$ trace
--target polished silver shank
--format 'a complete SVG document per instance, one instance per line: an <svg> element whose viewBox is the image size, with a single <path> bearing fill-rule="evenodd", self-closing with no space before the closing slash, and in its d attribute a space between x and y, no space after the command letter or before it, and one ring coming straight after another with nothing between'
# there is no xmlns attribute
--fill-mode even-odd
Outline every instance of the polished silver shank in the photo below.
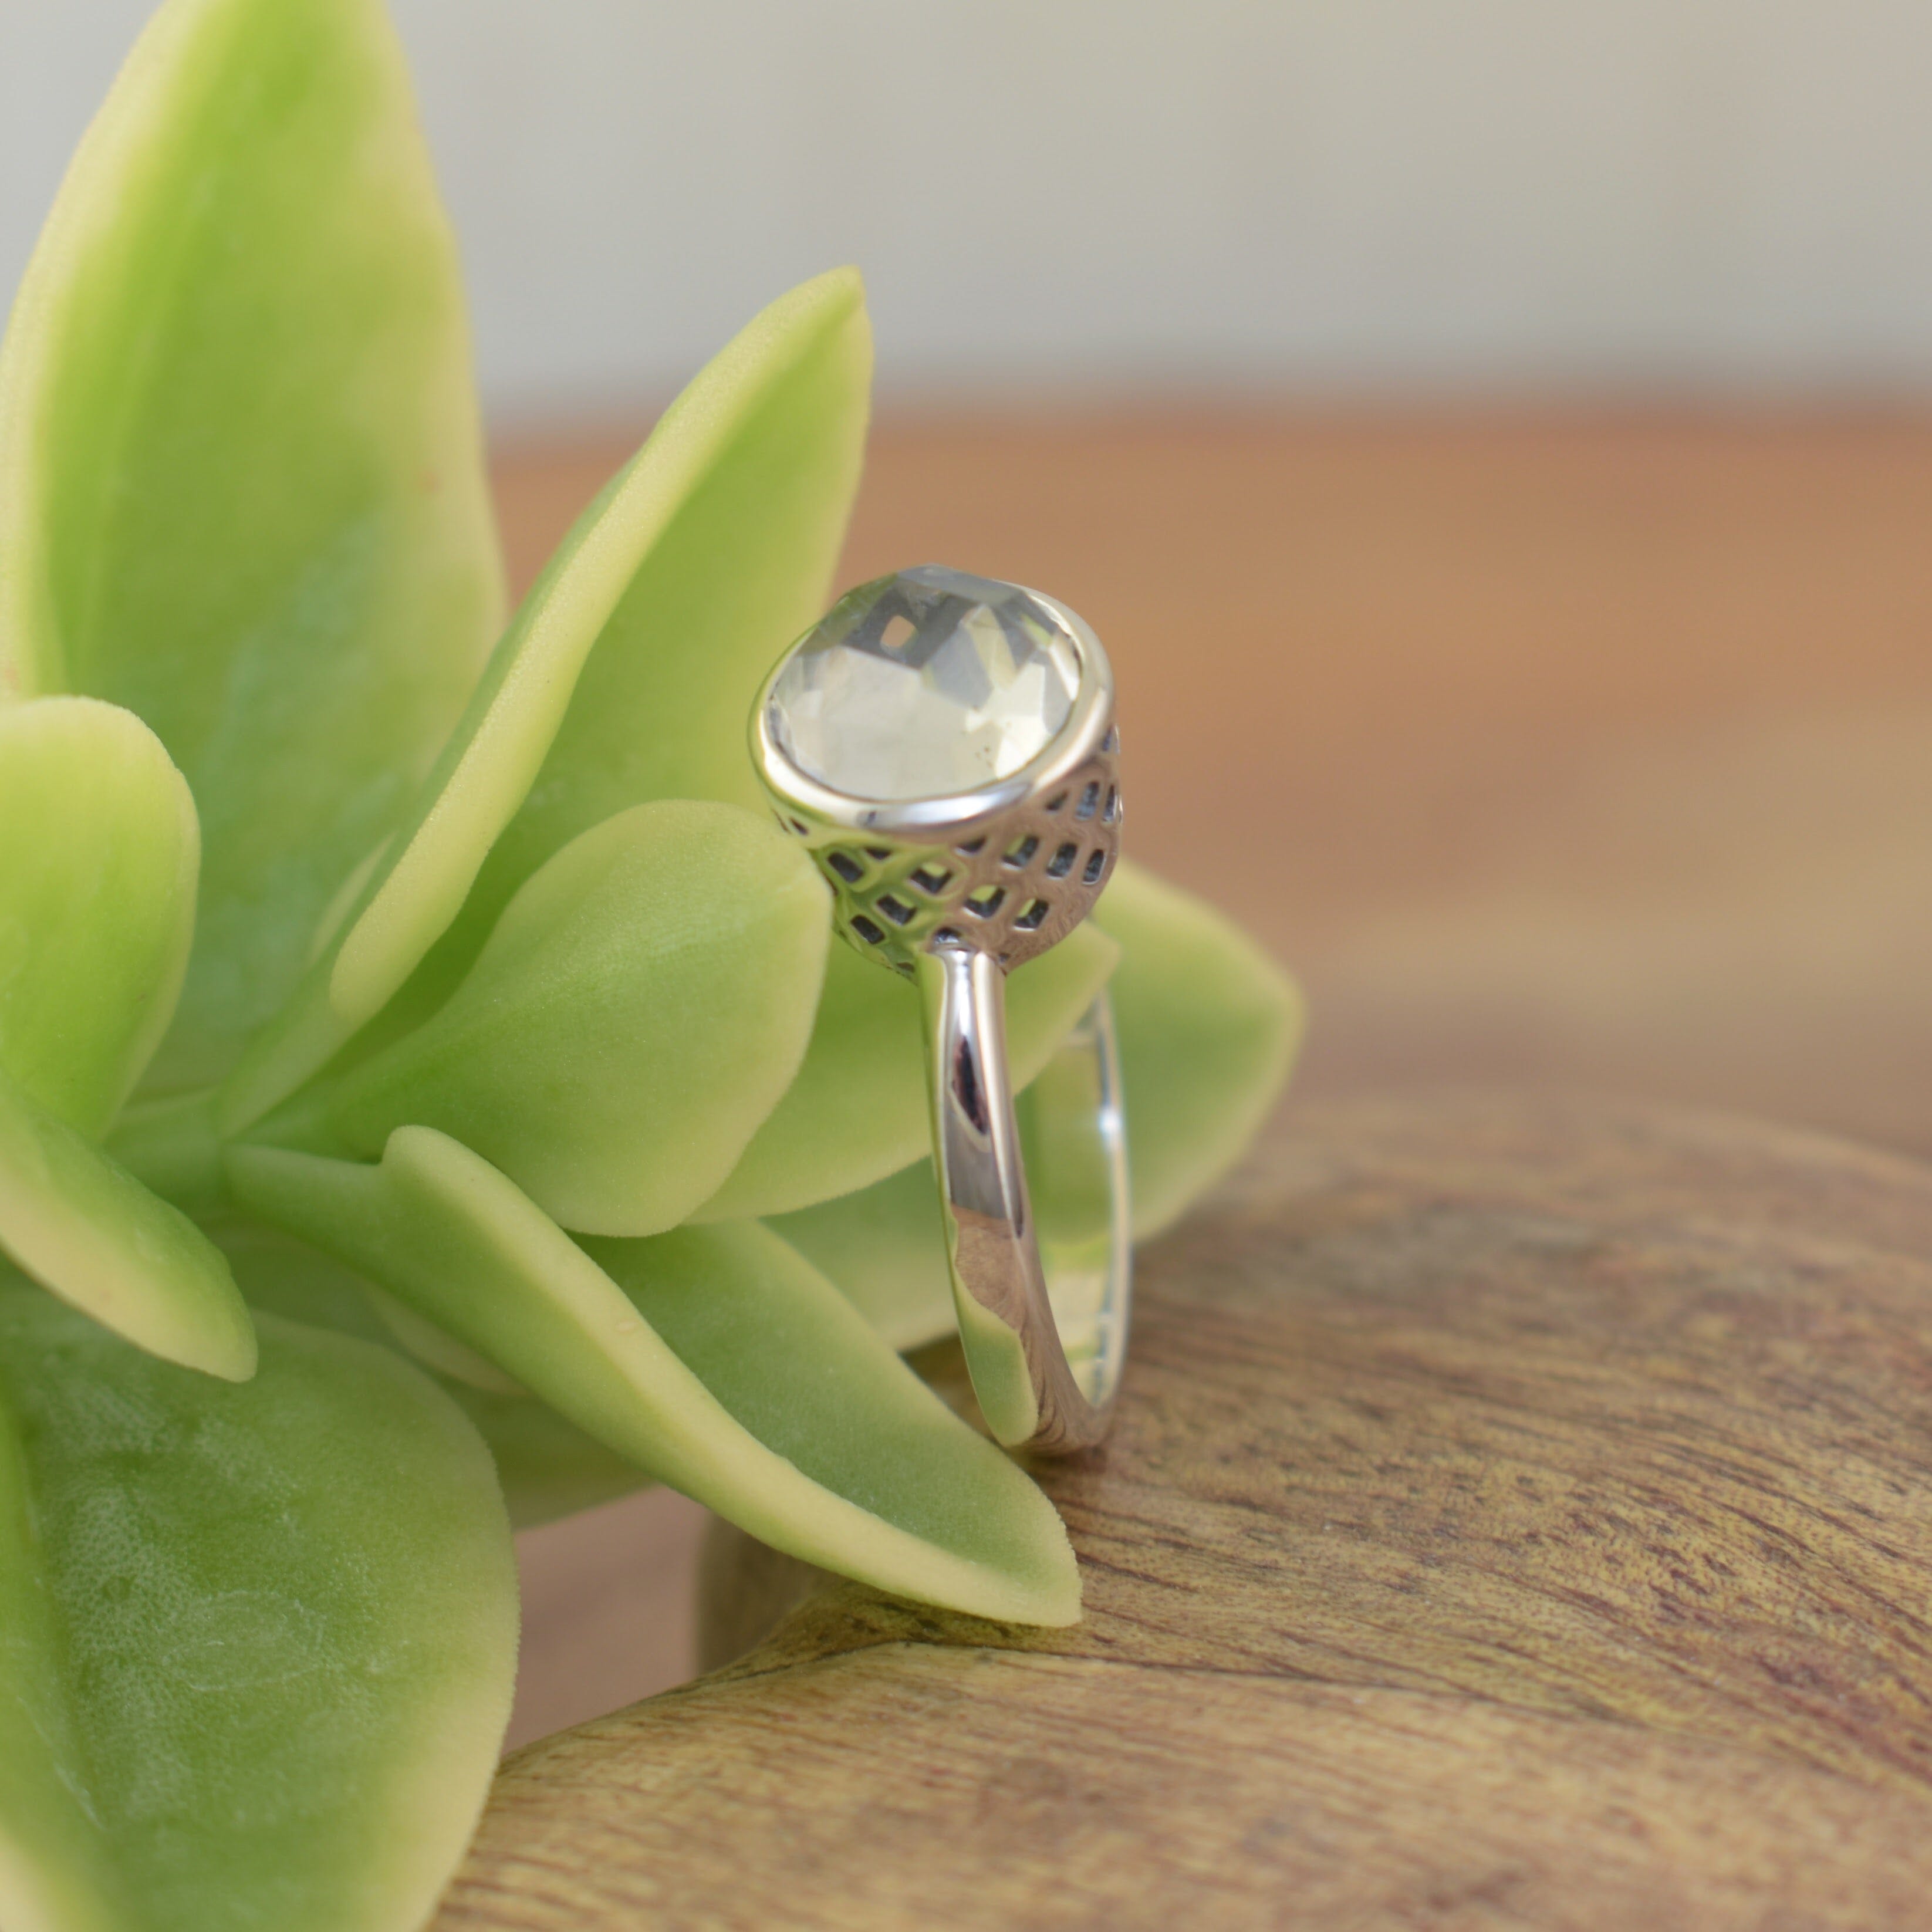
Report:
<svg viewBox="0 0 1932 1932"><path fill-rule="evenodd" d="M1060 1454L1090 1447L1105 1434L1124 1356L1132 1280L1128 1182L1119 1070L1110 1006L1104 994L1016 1106L1005 1043L1005 973L1057 944L1087 916L1113 871L1123 814L1111 670L1096 638L1075 614L1042 595L926 568L855 591L787 654L761 691L751 721L753 756L781 825L803 843L833 889L837 928L856 950L920 983L924 1010L935 1169L962 1347L988 1426L1007 1446ZM864 598L890 596L904 583L925 597L956 584L1027 600L1022 620L1078 664L1078 682L1045 744L1024 765L963 792L908 798L860 797L803 769L788 750L788 667ZM875 636L862 648L898 674ZM873 734L889 760L898 741Z"/></svg>
<svg viewBox="0 0 1932 1932"><path fill-rule="evenodd" d="M963 1348L983 1415L999 1441L1046 1453L1068 1453L1095 1444L1105 1436L1126 1348L1131 1261L1124 1136L1111 1007L1103 994L1030 1093L1046 1226L1036 1224L1006 1059L1004 1018L1004 970L991 955L965 946L938 946L922 956L918 972L926 1012L935 1168Z"/></svg>

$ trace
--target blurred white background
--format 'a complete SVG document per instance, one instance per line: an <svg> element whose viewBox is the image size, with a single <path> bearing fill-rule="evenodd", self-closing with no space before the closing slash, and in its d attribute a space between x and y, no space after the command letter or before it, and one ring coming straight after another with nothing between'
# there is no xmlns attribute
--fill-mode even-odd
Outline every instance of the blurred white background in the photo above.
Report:
<svg viewBox="0 0 1932 1932"><path fill-rule="evenodd" d="M395 0L470 266L485 389L498 422L581 418L659 401L752 310L791 281L837 261L858 261L872 282L888 392L1479 392L1852 394L1932 388L1932 4L1910 0ZM72 143L142 17L148 0L0 0L0 275L10 289Z"/></svg>

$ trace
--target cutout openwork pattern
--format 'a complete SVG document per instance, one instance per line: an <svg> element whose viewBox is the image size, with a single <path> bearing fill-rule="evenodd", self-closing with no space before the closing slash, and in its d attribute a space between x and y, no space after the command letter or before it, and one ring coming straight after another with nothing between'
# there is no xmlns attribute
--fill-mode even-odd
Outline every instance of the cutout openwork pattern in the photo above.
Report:
<svg viewBox="0 0 1932 1932"><path fill-rule="evenodd" d="M910 973L917 953L934 945L968 943L1015 965L1054 944L1084 917L1106 881L1118 850L1122 806L1117 775L1118 731L1110 730L1100 752L1042 803L1021 807L990 824L982 819L926 842L856 843L850 833L807 832L795 818L778 815L785 830L813 841L812 856L834 887L838 922L845 932L902 972Z"/></svg>

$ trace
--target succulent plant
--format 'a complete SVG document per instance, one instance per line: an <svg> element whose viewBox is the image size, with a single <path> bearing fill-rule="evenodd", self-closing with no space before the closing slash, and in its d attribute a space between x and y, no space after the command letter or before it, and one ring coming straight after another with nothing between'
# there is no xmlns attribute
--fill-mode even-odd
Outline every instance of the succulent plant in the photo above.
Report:
<svg viewBox="0 0 1932 1932"><path fill-rule="evenodd" d="M872 351L860 279L838 270L782 296L701 372L574 529L507 627L455 256L380 0L166 0L83 142L22 285L0 361L0 1921L12 1932L408 1928L425 1918L474 1826L509 1709L518 1622L509 1532L656 1480L673 1484L777 1546L895 1592L1019 1623L1073 1621L1078 1575L1058 1516L1024 1472L950 1411L901 1359L952 1322L929 1172L914 994L833 944L824 886L760 806L742 731L758 679L826 601L862 458ZM1167 1225L1239 1154L1286 1076L1299 1010L1281 975L1217 914L1126 866L1089 928L1014 977L1013 1059L1027 1076L1111 980L1124 1043L1142 1234Z"/></svg>

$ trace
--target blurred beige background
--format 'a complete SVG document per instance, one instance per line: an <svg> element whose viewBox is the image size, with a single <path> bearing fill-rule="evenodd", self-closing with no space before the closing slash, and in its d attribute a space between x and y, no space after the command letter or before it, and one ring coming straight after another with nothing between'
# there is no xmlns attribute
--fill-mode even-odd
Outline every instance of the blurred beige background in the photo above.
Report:
<svg viewBox="0 0 1932 1932"><path fill-rule="evenodd" d="M499 421L538 428L655 406L742 320L788 284L844 260L866 269L880 322L886 388L901 397L1299 392L1863 392L1932 379L1932 116L1925 111L1932 15L1922 0L394 0L470 264L485 391ZM0 274L10 287L73 141L152 0L0 0Z"/></svg>
<svg viewBox="0 0 1932 1932"><path fill-rule="evenodd" d="M1932 1154L1932 9L1903 0L394 0L469 264L506 537L520 584L681 381L748 315L790 282L843 260L866 271L878 327L884 409L843 580L934 558L1051 589L1096 624L1120 671L1134 850L1238 913L1304 976L1315 1021L1296 1095L1442 1080L1593 1087L1759 1112ZM533 1736L685 1675L699 1511L655 1493L524 1539L527 1642L517 1737ZM69 150L149 0L0 0L0 277L16 275Z"/></svg>

